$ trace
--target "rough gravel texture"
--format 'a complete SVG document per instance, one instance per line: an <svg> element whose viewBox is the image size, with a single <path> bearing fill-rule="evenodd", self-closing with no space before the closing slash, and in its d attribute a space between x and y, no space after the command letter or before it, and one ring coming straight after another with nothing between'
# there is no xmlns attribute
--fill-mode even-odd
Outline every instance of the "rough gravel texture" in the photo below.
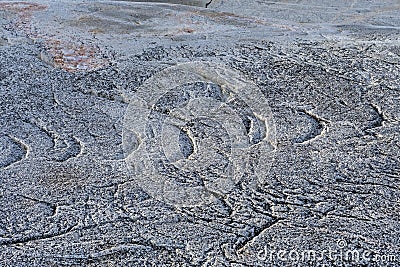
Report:
<svg viewBox="0 0 400 267"><path fill-rule="evenodd" d="M380 266L400 266L400 67L400 6L398 1L294 1L217 1L186 0L176 1L59 1L33 0L29 2L0 2L0 266Z"/></svg>

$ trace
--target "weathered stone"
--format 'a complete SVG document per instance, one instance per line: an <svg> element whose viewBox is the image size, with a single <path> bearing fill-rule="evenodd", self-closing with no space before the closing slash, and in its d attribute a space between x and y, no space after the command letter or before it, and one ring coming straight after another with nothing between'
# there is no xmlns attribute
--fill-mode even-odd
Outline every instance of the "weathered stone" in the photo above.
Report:
<svg viewBox="0 0 400 267"><path fill-rule="evenodd" d="M0 266L366 266L399 266L400 90L399 66L400 60L399 30L400 7L398 1L200 1L59 1L33 0L29 2L0 2L0 185Z"/></svg>

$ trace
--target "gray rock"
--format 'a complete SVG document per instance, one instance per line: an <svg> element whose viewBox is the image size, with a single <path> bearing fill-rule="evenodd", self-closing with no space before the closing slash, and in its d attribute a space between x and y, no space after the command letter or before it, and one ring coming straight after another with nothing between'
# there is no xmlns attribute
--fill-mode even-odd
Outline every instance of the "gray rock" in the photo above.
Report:
<svg viewBox="0 0 400 267"><path fill-rule="evenodd" d="M221 1L60 1L34 0L30 2L0 2L0 187L0 266L399 266L400 160L399 117L400 7L397 1Z"/></svg>

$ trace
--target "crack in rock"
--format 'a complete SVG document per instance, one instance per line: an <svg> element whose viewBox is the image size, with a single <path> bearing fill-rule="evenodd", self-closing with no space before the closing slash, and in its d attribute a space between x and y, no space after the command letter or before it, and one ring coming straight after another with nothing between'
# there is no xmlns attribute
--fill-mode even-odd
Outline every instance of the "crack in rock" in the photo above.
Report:
<svg viewBox="0 0 400 267"><path fill-rule="evenodd" d="M21 245L31 242L37 241L41 241L54 238L57 237L63 236L71 232L75 229L78 224L74 224L66 228L51 232L47 233L39 234L34 234L30 236L27 236L16 239L9 238L5 239L4 238L0 238L0 246Z"/></svg>

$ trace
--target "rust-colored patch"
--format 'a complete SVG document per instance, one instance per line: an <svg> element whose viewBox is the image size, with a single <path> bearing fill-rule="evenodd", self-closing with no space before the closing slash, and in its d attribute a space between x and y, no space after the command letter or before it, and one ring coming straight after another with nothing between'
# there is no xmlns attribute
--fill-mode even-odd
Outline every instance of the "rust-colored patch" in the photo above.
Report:
<svg viewBox="0 0 400 267"><path fill-rule="evenodd" d="M10 11L14 12L19 13L23 12L24 13L35 11L45 10L48 7L46 6L35 3L23 2L3 2L1 3L0 4L0 10L5 11Z"/></svg>
<svg viewBox="0 0 400 267"><path fill-rule="evenodd" d="M6 11L17 14L16 15L16 19L13 24L15 25L13 25L16 29L26 31L24 32L29 32L30 28L30 27L29 23L33 12L47 9L47 6L41 5L36 3L22 2L1 2L0 5L0 11Z"/></svg>
<svg viewBox="0 0 400 267"><path fill-rule="evenodd" d="M11 27L15 29L23 32L30 38L35 38L44 39L45 47L49 55L49 57L45 59L41 56L40 58L46 62L56 67L58 67L70 72L81 71L87 71L99 68L106 65L108 61L98 55L101 53L97 47L80 44L77 44L71 41L63 41L55 37L50 36L33 27L32 26L31 19L34 11L39 11L46 10L47 6L34 3L24 2L0 2L0 11L7 11L14 14L16 18L12 23Z"/></svg>
<svg viewBox="0 0 400 267"><path fill-rule="evenodd" d="M46 47L49 53L52 55L54 64L57 67L59 67L71 72L80 71L86 71L96 69L106 65L108 61L97 56L99 53L99 49L95 47L91 46L86 46L82 44L78 45L61 41L60 40L48 39L46 42Z"/></svg>

